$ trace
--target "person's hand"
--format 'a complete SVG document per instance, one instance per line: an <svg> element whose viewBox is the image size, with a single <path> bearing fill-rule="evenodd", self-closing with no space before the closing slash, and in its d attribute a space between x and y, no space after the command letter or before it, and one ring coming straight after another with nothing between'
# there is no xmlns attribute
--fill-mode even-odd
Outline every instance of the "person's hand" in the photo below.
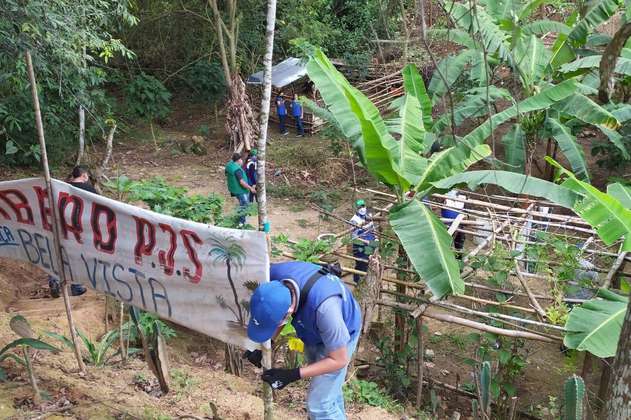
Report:
<svg viewBox="0 0 631 420"><path fill-rule="evenodd" d="M273 369L265 370L262 375L262 380L269 384L274 390L280 390L289 384L298 380L301 379L300 374L300 368L296 368L294 369Z"/></svg>
<svg viewBox="0 0 631 420"><path fill-rule="evenodd" d="M252 193L256 193L256 188L251 186L250 189L250 190Z"/></svg>
<svg viewBox="0 0 631 420"><path fill-rule="evenodd" d="M259 368L263 367L262 366L261 361L262 363L262 354L261 350L253 350L255 351L246 350L243 355L243 358L247 359L250 363Z"/></svg>

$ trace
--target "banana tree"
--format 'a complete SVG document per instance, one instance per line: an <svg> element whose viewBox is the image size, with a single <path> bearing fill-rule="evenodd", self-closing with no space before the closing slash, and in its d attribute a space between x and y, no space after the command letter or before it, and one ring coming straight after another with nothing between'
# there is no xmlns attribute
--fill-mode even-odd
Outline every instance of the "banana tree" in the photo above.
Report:
<svg viewBox="0 0 631 420"><path fill-rule="evenodd" d="M464 47L457 55L445 58L439 65L429 85L429 91L435 101L455 86L456 81L463 77L480 86L463 93L464 100L458 104L452 114L446 114L436 124L445 131L452 124L459 125L466 119L484 116L497 100L511 101L516 105L513 96L530 97L563 83L553 82L567 77L566 73L559 76L559 67L575 58L575 48L584 44L586 36L582 34L594 27L606 13L597 20L591 10L584 18L576 23L576 14L568 20L569 26L564 23L546 20L529 20L530 15L543 2L539 0L526 3L520 1L506 2L487 0L479 4L448 2L443 6L458 28L434 31L439 35L443 33L450 40ZM534 111L520 109L508 132L502 136L505 151L504 164L508 170L530 173L534 148L537 143L545 140L556 143L560 151L567 159L572 169L581 179L589 181L589 175L582 147L575 138L576 128L586 124L597 127L620 149L624 157L628 155L619 135L615 130L621 125L616 116L590 99L587 95L596 93L596 89L579 84L570 95L559 98L550 97L547 106ZM521 90L514 95L506 89L490 85L491 65L506 64L518 77ZM551 49L546 48L540 36L556 32L557 40Z"/></svg>
<svg viewBox="0 0 631 420"><path fill-rule="evenodd" d="M384 120L375 105L340 74L320 50L316 50L307 64L307 70L310 78L320 91L329 112L319 114L328 116L343 135L350 141L358 155L363 166L376 178L391 189L398 196L398 204L390 211L389 220L393 229L398 236L414 267L436 297L464 293L464 283L460 276L458 264L451 248L451 238L442 222L424 203L415 199L409 200L405 198L405 193L412 190L422 197L435 190L432 183L446 177L462 172L475 163L491 154L490 148L482 143L472 146L460 144L426 158L435 139L432 129L432 104L417 68L412 63L403 69L405 96L396 103L397 115L392 119Z"/></svg>

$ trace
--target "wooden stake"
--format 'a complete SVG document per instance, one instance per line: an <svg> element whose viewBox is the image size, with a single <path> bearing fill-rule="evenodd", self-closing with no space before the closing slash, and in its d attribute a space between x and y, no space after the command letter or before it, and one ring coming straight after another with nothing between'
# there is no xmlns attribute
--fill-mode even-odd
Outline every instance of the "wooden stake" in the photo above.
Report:
<svg viewBox="0 0 631 420"><path fill-rule="evenodd" d="M416 319L417 339L417 375L418 381L416 397L416 404L417 410L421 411L422 405L423 381L424 375L424 341L422 328L423 324L423 319L422 315Z"/></svg>
<svg viewBox="0 0 631 420"><path fill-rule="evenodd" d="M33 101L37 132L39 141L42 167L44 175L52 218L53 239L55 254L55 261L59 270L59 274L63 299L69 326L70 334L78 367L81 373L85 373L86 368L82 359L73 318L68 292L68 286L62 256L62 250L59 229L59 218L53 188L48 162L44 131L33 65L30 51L26 50L25 57Z"/></svg>

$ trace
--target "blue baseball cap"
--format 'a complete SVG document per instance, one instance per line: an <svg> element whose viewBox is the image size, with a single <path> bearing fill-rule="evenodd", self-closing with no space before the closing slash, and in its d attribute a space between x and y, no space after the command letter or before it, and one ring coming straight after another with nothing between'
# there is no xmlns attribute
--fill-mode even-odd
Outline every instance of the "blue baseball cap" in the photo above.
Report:
<svg viewBox="0 0 631 420"><path fill-rule="evenodd" d="M259 343L270 340L278 327L286 316L291 304L291 295L289 289L279 281L273 281L261 284L254 292L250 300L250 319L247 330L248 337L253 341Z"/></svg>

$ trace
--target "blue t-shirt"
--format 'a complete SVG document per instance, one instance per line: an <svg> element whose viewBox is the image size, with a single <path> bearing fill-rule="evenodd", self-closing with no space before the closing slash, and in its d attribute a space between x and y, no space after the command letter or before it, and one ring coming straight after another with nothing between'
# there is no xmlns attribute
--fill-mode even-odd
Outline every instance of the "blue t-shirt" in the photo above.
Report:
<svg viewBox="0 0 631 420"><path fill-rule="evenodd" d="M277 96L276 99L277 115L282 116L287 115L287 112L284 100L281 96Z"/></svg>
<svg viewBox="0 0 631 420"><path fill-rule="evenodd" d="M327 354L342 347L346 347L350 341L350 335L343 318L342 309L342 296L332 296L320 304L317 311L316 322L317 328L322 340L324 346Z"/></svg>
<svg viewBox="0 0 631 420"><path fill-rule="evenodd" d="M300 103L298 101L294 100L293 102L292 100L292 116L296 117L300 117L302 114L302 107Z"/></svg>

